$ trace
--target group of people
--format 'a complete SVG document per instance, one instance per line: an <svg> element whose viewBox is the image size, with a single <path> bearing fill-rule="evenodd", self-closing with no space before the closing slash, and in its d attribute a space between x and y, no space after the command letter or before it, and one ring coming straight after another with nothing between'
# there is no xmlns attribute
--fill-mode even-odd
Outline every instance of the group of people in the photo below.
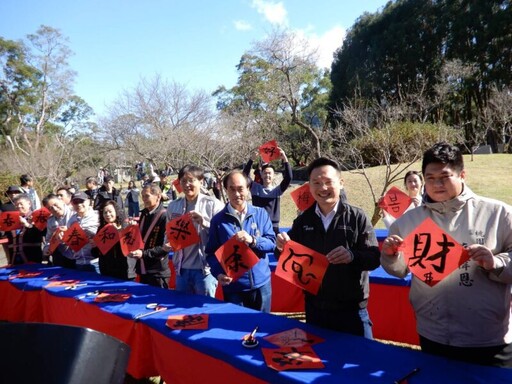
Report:
<svg viewBox="0 0 512 384"><path fill-rule="evenodd" d="M104 255L91 243L76 253L61 243L52 254L54 264L92 271L92 259L99 259L99 272L124 279L134 279L137 274L142 282L167 289L170 272L168 260L170 253L176 274L176 290L187 293L214 296L218 285L222 287L224 300L269 313L272 293L269 257L274 253L277 258L291 239L326 256L328 266L317 294L305 292L306 321L315 325L372 339L372 325L367 309L369 297L369 272L382 265L389 274L403 278L410 271L402 242L428 217L467 249L469 259L464 266L469 279L463 284L458 274L449 275L433 287L413 275L410 297L416 316L422 351L475 363L512 368L511 286L512 282L512 208L506 204L478 196L466 185L462 153L457 147L446 143L437 143L423 154L422 173L410 171L404 181L412 202L407 211L396 220L389 220L389 234L380 249L371 222L363 210L349 204L342 196L344 189L340 166L334 160L321 157L312 161L307 168L310 191L316 203L296 217L289 232L282 232L279 227L280 198L291 182L293 172L283 150L279 149L284 170L282 183L274 187L275 168L270 164L264 164L254 179L250 176L255 155L243 170L235 169L225 174L222 183L229 201L224 205L216 197L202 193L205 172L201 167L190 164L179 170L178 177L183 193L164 207L161 188L155 183L142 188L141 195L144 206L138 222L144 248L132 251L124 258L118 244ZM91 205L92 197L86 192L78 192L71 196L70 205L58 194L45 197L52 215L47 224L46 241L42 254L47 254L50 240L56 231L63 231L76 221L91 238L103 225L112 224L119 230L133 222L124 219L124 211L108 186L103 193L96 212ZM234 281L214 254L231 238L251 248L259 262ZM187 214L199 235L199 242L175 251L166 236L166 223ZM13 202L29 226L32 204L26 193ZM36 260L16 257L10 260L16 263ZM26 249L25 256L36 251Z"/></svg>

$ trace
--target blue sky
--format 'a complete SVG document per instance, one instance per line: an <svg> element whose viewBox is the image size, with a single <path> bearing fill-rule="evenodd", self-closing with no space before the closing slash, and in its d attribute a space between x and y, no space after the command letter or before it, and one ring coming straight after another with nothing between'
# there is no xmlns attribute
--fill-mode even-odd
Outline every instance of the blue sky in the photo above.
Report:
<svg viewBox="0 0 512 384"><path fill-rule="evenodd" d="M60 29L63 35L69 38L69 47L74 53L69 64L77 73L74 89L76 94L82 97L100 116L106 112L105 106L111 104L121 92L135 87L142 77L150 78L157 74L168 80L183 84L191 91L204 90L211 93L221 84L229 88L236 84L237 77L236 66L244 52L250 49L255 41L261 41L274 26L287 27L302 34L309 39L312 45L319 47L319 66L330 66L333 51L341 45L346 29L350 28L363 12L376 12L386 4L386 0L286 0L278 1L256 0L80 0L0 0L0 7L0 37L13 40L24 39L27 34L34 33L41 24Z"/></svg>

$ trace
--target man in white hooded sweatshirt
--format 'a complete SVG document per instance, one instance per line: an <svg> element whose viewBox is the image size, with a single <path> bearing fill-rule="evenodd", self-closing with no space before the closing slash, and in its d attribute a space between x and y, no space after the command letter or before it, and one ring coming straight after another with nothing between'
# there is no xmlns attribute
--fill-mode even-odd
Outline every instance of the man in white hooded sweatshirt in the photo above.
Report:
<svg viewBox="0 0 512 384"><path fill-rule="evenodd" d="M403 278L409 269L400 246L405 238L427 218L432 219L440 228L468 250L469 260L432 287L417 276L413 276L410 293L410 300L415 311L422 351L477 364L512 368L511 286L512 282L512 207L501 202L479 196L472 192L465 183L465 172L462 154L458 148L446 143L438 143L424 153L422 168L425 184L424 205L407 212L393 223L383 244L381 255L381 264L388 273Z"/></svg>

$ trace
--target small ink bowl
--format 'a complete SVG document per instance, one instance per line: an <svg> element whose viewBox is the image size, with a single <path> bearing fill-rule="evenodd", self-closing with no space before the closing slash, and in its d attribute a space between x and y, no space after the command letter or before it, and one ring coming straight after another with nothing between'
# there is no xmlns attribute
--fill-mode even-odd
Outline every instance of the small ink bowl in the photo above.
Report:
<svg viewBox="0 0 512 384"><path fill-rule="evenodd" d="M251 335L246 335L243 340L242 343L243 346L247 348L254 348L258 346L259 344L258 340L254 337L249 336Z"/></svg>

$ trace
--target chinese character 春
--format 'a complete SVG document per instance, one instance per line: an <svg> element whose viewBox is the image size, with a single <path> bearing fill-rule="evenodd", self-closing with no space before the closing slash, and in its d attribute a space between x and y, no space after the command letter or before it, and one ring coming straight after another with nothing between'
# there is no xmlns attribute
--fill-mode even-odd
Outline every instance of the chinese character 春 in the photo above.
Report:
<svg viewBox="0 0 512 384"><path fill-rule="evenodd" d="M70 246L77 246L81 244L82 242L86 240L81 236L79 231L77 229L73 229L72 233L68 236L67 242L68 242Z"/></svg>

